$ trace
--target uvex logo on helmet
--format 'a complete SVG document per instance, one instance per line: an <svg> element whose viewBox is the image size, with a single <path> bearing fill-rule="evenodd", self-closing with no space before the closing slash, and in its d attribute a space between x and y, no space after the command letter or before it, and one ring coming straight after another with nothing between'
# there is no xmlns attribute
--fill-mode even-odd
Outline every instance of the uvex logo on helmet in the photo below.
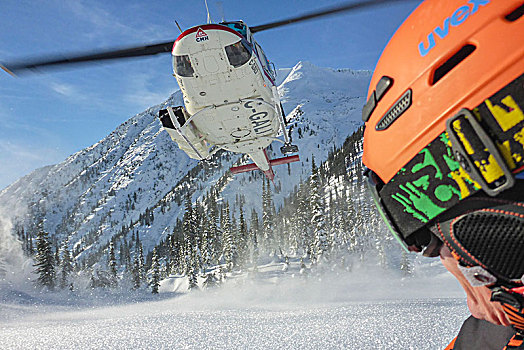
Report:
<svg viewBox="0 0 524 350"><path fill-rule="evenodd" d="M434 30L427 35L427 44L423 41L419 43L419 51L421 56L423 57L428 54L430 50L434 48L436 44L435 35L443 39L449 34L450 26L456 27L463 23L469 16L476 13L480 6L486 5L490 3L490 0L469 0L468 5L464 5L456 9L453 14L445 19L442 26L438 26L434 28Z"/></svg>

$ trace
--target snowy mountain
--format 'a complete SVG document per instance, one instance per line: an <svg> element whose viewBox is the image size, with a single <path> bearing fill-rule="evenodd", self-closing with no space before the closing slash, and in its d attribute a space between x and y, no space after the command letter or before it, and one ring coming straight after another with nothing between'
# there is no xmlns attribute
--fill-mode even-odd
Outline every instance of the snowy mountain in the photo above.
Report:
<svg viewBox="0 0 524 350"><path fill-rule="evenodd" d="M15 182L0 193L0 215L13 224L13 231L22 229L29 234L35 233L37 223L43 223L45 230L50 232L55 242L61 242L67 239L74 255L80 261L85 261L107 247L108 241L131 228L139 233L146 254L170 233L184 212L183 198L189 188L193 201L201 199L211 187L221 194L221 200L230 202L233 212L238 209L236 198L239 193L243 194L245 211L261 207L262 173L250 173L232 176L227 171L234 163L247 160L239 154L217 154L209 161L199 163L187 157L162 129L157 118L159 109L182 104L182 93L178 90L164 102L132 117L99 142L69 157L61 163L39 169ZM361 110L371 75L369 71L322 68L300 61L294 68L281 70L279 90L284 109L293 128L292 139L300 148L301 162L276 167L274 202L278 208L299 182L310 175L312 157L318 164L326 159L335 146L339 147L344 141L361 123ZM270 157L280 156L276 146Z"/></svg>

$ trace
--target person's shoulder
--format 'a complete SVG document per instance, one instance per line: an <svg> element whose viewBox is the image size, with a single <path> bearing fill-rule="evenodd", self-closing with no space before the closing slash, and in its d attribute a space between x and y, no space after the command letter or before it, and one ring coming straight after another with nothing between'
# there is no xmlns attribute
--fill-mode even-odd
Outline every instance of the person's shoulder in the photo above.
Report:
<svg viewBox="0 0 524 350"><path fill-rule="evenodd" d="M477 319L471 316L463 323L458 335L454 341L453 347L449 347L446 349L461 350L479 349L492 350L502 350L508 343L515 333L514 328L498 325L496 325L486 321Z"/></svg>

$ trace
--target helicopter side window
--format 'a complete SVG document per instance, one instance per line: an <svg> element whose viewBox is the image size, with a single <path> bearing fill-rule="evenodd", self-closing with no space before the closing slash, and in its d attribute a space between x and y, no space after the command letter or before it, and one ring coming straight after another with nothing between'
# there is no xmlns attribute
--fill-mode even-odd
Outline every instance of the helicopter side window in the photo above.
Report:
<svg viewBox="0 0 524 350"><path fill-rule="evenodd" d="M247 43L243 40L236 43L225 47L226 54L230 63L233 67L237 68L243 65L248 62L251 57L251 49Z"/></svg>
<svg viewBox="0 0 524 350"><path fill-rule="evenodd" d="M188 55L176 55L174 56L173 57L173 63L174 69L176 74L183 77L192 77L194 73L193 67L192 66Z"/></svg>
<svg viewBox="0 0 524 350"><path fill-rule="evenodd" d="M266 72L274 79L275 79L275 73L271 68L270 62L269 61L265 55L262 49L258 44L259 43L255 43L256 50L258 54L263 67Z"/></svg>

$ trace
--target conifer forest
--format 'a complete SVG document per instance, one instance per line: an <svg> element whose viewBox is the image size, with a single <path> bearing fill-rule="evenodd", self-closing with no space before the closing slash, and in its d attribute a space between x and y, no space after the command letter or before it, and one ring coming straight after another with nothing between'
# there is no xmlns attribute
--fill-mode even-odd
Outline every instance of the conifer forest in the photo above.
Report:
<svg viewBox="0 0 524 350"><path fill-rule="evenodd" d="M132 289L148 288L157 294L160 281L169 276L187 277L189 289L198 288L199 278L203 288L219 284L228 273L250 272L256 274L258 265L273 262L287 264L291 261L299 261L303 270L320 273L324 269L350 269L353 262L368 260L386 267L388 263L387 253L392 250L402 258L398 267L409 274L410 263L406 256L392 244L366 190L360 158L362 147L362 127L346 139L341 148L333 148L325 162L317 165L313 157L310 176L296 185L290 195L286 197L282 206L275 207L272 197L277 188L261 174L251 175L262 185L261 212L254 209L246 210L244 194L238 192L234 202L223 201L218 194L223 178L208 190L202 200L193 202L191 188L187 187L181 196L184 204L183 218L178 220L172 232L150 251L144 252L141 235L133 227L141 225L150 226L155 219L154 209L147 209L134 225L124 226L113 236L108 244L86 258L76 259L81 252L78 246L71 250L68 241L53 240L40 222L33 228L18 227L17 232L26 254L34 258L34 272L38 277L35 283L44 289L75 289L76 275L89 278L88 288L115 288L120 285ZM136 205L131 197L129 206Z"/></svg>

